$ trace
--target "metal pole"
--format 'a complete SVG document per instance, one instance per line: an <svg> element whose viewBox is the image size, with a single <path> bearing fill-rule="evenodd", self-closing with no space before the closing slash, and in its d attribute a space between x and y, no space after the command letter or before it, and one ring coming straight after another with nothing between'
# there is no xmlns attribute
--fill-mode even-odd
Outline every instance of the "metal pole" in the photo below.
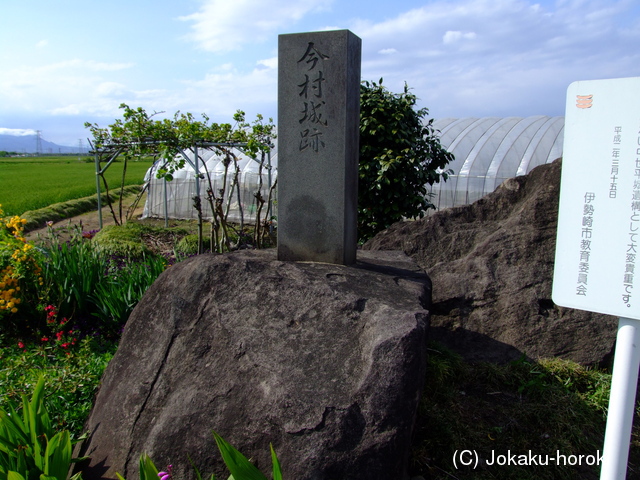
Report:
<svg viewBox="0 0 640 480"><path fill-rule="evenodd" d="M167 187L167 182L166 178L163 178L163 184L164 210L165 228L168 228L168 208Z"/></svg>
<svg viewBox="0 0 640 480"><path fill-rule="evenodd" d="M99 225L99 229L103 229L102 208L101 198L100 175L100 165L98 153L96 152L94 155L95 162L96 176L97 205L98 211Z"/></svg>
<svg viewBox="0 0 640 480"><path fill-rule="evenodd" d="M610 396L605 435L600 480L624 480L626 476L634 412L640 362L640 321L621 317L619 320L614 361Z"/></svg>
<svg viewBox="0 0 640 480"><path fill-rule="evenodd" d="M267 217L269 226L269 230L270 234L273 234L273 222L270 220L273 215L273 198L269 195L270 200L269 204L267 208ZM271 191L272 183L272 174L271 153L271 149L270 147L267 153L268 163L268 178L269 192Z"/></svg>

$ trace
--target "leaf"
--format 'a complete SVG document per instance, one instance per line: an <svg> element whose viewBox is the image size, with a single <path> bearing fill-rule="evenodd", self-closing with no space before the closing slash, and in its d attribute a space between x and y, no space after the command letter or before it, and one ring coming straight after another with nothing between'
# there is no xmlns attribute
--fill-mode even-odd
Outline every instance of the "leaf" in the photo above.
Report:
<svg viewBox="0 0 640 480"><path fill-rule="evenodd" d="M213 434L216 442L224 461L232 476L231 478L242 480L267 480L266 476L263 474L243 455L214 431Z"/></svg>
<svg viewBox="0 0 640 480"><path fill-rule="evenodd" d="M71 464L72 450L69 432L66 430L58 433L47 443L45 455L44 473L59 480L66 480L69 470Z"/></svg>
<svg viewBox="0 0 640 480"><path fill-rule="evenodd" d="M140 480L158 480L158 470L154 464L149 456L145 453L143 453L140 458L139 468L140 476Z"/></svg>
<svg viewBox="0 0 640 480"><path fill-rule="evenodd" d="M25 480L25 479L20 473L13 471L9 471L7 475L7 480Z"/></svg>
<svg viewBox="0 0 640 480"><path fill-rule="evenodd" d="M273 468L272 470L272 474L273 480L282 480L282 478L281 467L275 451L272 444L270 444L270 448Z"/></svg>

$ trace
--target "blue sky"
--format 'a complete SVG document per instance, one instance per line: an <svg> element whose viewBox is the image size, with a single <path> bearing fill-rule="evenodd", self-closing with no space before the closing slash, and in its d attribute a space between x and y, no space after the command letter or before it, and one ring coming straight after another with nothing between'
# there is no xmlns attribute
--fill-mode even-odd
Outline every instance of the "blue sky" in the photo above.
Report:
<svg viewBox="0 0 640 480"><path fill-rule="evenodd" d="M250 120L258 113L277 118L277 38L278 34L333 29L349 29L362 39L362 80L380 80L391 90L399 93L406 82L433 117L564 115L566 89L572 81L640 76L640 2L636 0L567 0L534 2L530 0L396 0L388 3L363 0L130 0L0 0L0 133L26 133L41 129L43 138L63 145L77 146L80 139L86 144L88 132L83 125L87 121L106 126L120 116L120 102L149 111L205 113L214 121L229 122L237 108L246 111Z"/></svg>

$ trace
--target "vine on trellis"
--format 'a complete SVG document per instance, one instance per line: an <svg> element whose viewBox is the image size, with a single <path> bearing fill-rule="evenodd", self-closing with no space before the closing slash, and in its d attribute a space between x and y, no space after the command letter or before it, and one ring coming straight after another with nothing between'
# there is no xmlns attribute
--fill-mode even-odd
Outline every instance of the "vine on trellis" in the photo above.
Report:
<svg viewBox="0 0 640 480"><path fill-rule="evenodd" d="M147 113L142 107L134 109L123 103L119 107L124 110L123 118L104 128L88 122L84 126L91 131L94 140L89 140L96 163L96 172L105 187L107 201L116 225L121 225L129 218L144 192L140 193L129 212L123 215L123 201L121 188L117 215L110 199L109 186L104 173L115 160L121 157L123 161L122 188L124 184L128 162L136 158L147 157L163 162L157 172L157 178L171 181L175 172L184 167L187 160L185 152L189 150L193 151L198 162L202 160L198 153L199 149L214 150L225 157L225 181L230 165L234 167L230 191L226 192L226 180L221 191L214 192L205 163L198 163L204 167L209 184L205 198L209 202L213 215L211 226L212 250L219 251L232 248L229 238L229 206L236 188L239 172L238 159L232 149L238 149L255 160L260 154L260 174L264 166L265 156L272 146L271 142L276 136L272 118L267 121L259 114L252 123L246 121L244 112L238 110L233 117L234 123L212 123L207 115L202 114L202 120L196 120L193 114L177 112L173 117L155 121L154 117L164 112ZM254 234L254 244L259 247L266 230L269 220L259 218L265 201L260 190L263 186L261 181L258 190L254 193L258 206L258 212ZM193 199L198 214L199 252L202 253L202 199L198 196ZM241 211L241 232L244 225ZM275 184L268 193L271 198ZM99 180L96 188L100 190Z"/></svg>

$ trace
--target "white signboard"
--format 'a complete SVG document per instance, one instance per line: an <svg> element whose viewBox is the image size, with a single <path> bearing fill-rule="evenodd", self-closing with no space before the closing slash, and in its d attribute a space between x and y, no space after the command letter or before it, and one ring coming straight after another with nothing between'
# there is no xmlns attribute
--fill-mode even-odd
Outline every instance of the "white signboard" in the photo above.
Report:
<svg viewBox="0 0 640 480"><path fill-rule="evenodd" d="M552 299L557 305L640 320L640 77L619 79L575 82L568 87L565 122L560 201Z"/></svg>

